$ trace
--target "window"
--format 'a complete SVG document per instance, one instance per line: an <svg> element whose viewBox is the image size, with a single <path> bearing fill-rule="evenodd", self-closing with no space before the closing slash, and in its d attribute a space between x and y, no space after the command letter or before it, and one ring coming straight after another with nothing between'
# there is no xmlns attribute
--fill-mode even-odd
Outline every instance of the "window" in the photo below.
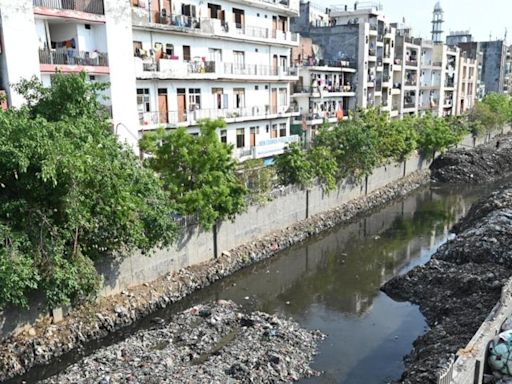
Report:
<svg viewBox="0 0 512 384"><path fill-rule="evenodd" d="M140 41L133 41L133 45L134 55L136 57L140 57L141 55L142 46L142 42Z"/></svg>
<svg viewBox="0 0 512 384"><path fill-rule="evenodd" d="M183 60L186 61L190 61L191 59L191 47L186 45L184 45L183 48Z"/></svg>
<svg viewBox="0 0 512 384"><path fill-rule="evenodd" d="M220 19L224 21L224 10L223 12L221 6L216 4L208 3L208 9L209 17L212 19Z"/></svg>
<svg viewBox="0 0 512 384"><path fill-rule="evenodd" d="M285 137L286 135L286 123L282 123L280 124L279 135L281 137Z"/></svg>
<svg viewBox="0 0 512 384"><path fill-rule="evenodd" d="M219 109L228 108L228 95L223 93L223 89L221 88L212 88L212 93L214 100L214 105L216 109Z"/></svg>
<svg viewBox="0 0 512 384"><path fill-rule="evenodd" d="M222 49L210 48L207 50L209 51L209 55L210 61L221 62L222 60Z"/></svg>
<svg viewBox="0 0 512 384"><path fill-rule="evenodd" d="M281 32L286 32L287 30L287 17L279 16L278 30L283 31Z"/></svg>
<svg viewBox="0 0 512 384"><path fill-rule="evenodd" d="M201 108L201 94L200 96L201 90L198 88L189 88L189 110L192 111L197 110Z"/></svg>
<svg viewBox="0 0 512 384"><path fill-rule="evenodd" d="M244 148L245 146L245 129L243 128L241 128L236 130L236 148Z"/></svg>
<svg viewBox="0 0 512 384"><path fill-rule="evenodd" d="M277 138L278 136L278 128L277 124L272 124L272 127L271 138Z"/></svg>
<svg viewBox="0 0 512 384"><path fill-rule="evenodd" d="M174 45L172 44L166 44L165 49L165 51L166 55L170 56L174 56Z"/></svg>
<svg viewBox="0 0 512 384"><path fill-rule="evenodd" d="M245 89L241 88L236 88L234 89L235 103L235 108L241 108L245 107Z"/></svg>
<svg viewBox="0 0 512 384"><path fill-rule="evenodd" d="M279 59L280 66L284 71L287 67L287 56L280 56L280 61Z"/></svg>
<svg viewBox="0 0 512 384"><path fill-rule="evenodd" d="M141 113L150 112L150 105L149 88L138 88L137 91L137 104L138 112Z"/></svg>
<svg viewBox="0 0 512 384"><path fill-rule="evenodd" d="M245 53L242 51L233 51L234 60L235 68L243 68L245 65Z"/></svg>
<svg viewBox="0 0 512 384"><path fill-rule="evenodd" d="M239 29L243 28L244 24L244 10L233 8L233 11L232 9L235 25L235 27Z"/></svg>
<svg viewBox="0 0 512 384"><path fill-rule="evenodd" d="M227 130L224 129L220 131L220 141L225 144L227 144Z"/></svg>

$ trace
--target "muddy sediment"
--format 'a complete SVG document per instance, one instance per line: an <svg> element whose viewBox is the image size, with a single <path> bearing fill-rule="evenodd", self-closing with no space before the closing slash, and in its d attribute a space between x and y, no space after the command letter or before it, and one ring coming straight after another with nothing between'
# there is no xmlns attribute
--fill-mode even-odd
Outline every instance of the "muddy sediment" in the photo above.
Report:
<svg viewBox="0 0 512 384"><path fill-rule="evenodd" d="M383 286L382 290L394 299L418 304L430 328L426 334L415 340L413 351L405 358L406 370L400 379L401 383L416 384L437 383L437 374L458 350L466 346L500 298L502 288L512 273L512 188L508 187L503 188L478 202L471 208L466 216L453 229L456 236L437 251L429 262L412 270L407 274L393 278ZM446 176L449 172L437 172ZM455 182L462 180L456 175Z"/></svg>
<svg viewBox="0 0 512 384"><path fill-rule="evenodd" d="M172 273L151 283L127 290L117 295L101 299L98 303L83 306L74 310L60 323L52 324L49 318L40 320L29 329L0 341L0 382L23 375L36 366L46 366L70 351L77 351L93 340L99 340L126 328L148 315L179 301L191 293L209 285L243 268L272 256L280 251L342 223L350 221L361 215L402 197L429 181L429 172L418 172L362 198L352 200L331 211L314 216L308 219L222 254L219 258Z"/></svg>
<svg viewBox="0 0 512 384"><path fill-rule="evenodd" d="M490 143L474 148L467 149L461 148L453 150L441 155L434 160L430 167L433 180L445 183L456 183L475 184L487 182L501 178L508 174L512 173L512 136L508 135L501 135L494 138Z"/></svg>

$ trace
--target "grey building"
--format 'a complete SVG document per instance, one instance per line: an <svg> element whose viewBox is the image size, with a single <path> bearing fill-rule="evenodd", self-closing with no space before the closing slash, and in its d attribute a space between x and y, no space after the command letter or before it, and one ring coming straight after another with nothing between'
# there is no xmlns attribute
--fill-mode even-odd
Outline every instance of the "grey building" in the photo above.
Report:
<svg viewBox="0 0 512 384"><path fill-rule="evenodd" d="M501 93L505 92L505 77L508 47L503 40L497 40L495 41L460 43L458 45L461 49L462 52L466 52L467 58L479 60L481 64L480 79L485 87L485 93L487 94L492 92Z"/></svg>

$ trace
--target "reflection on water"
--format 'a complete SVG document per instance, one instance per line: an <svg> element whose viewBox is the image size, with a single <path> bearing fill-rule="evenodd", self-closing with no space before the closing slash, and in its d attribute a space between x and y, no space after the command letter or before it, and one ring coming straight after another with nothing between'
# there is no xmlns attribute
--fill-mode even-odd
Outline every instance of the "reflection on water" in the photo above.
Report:
<svg viewBox="0 0 512 384"><path fill-rule="evenodd" d="M468 190L446 189L424 189L359 221L346 225L284 252L279 256L246 269L192 296L186 305L213 299L231 299L249 309L256 309L272 313L277 312L293 318L306 328L319 329L329 336L321 345L312 367L325 372L321 377L302 380L306 383L384 383L399 377L403 369L402 358L411 349L413 340L425 331L427 325L417 307L407 303L396 303L379 291L379 287L391 277L427 261L439 246L447 240L449 229L467 210L471 204L491 187Z"/></svg>

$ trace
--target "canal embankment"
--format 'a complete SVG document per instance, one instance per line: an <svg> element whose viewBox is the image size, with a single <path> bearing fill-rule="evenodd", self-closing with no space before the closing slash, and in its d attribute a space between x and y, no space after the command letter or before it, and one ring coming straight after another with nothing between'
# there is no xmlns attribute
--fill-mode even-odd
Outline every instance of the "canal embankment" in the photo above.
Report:
<svg viewBox="0 0 512 384"><path fill-rule="evenodd" d="M438 374L451 365L454 354L465 356L476 351L467 351L468 347L475 348L471 341L477 331L481 340L495 336L493 328L488 326L489 316L502 297L510 299L510 295L502 295L502 290L507 284L512 272L512 188L506 186L484 198L472 207L468 213L453 229L456 236L440 248L426 264L415 268L406 274L392 279L383 286L382 290L393 298L418 304L430 328L427 333L416 340L412 351L405 359L406 369L400 381L404 383L438 383ZM502 137L484 147L470 151L463 149L454 151L433 161L433 179L444 182L483 183L502 177L511 172L510 139ZM487 331L479 332L482 322ZM479 346L481 356L484 344Z"/></svg>
<svg viewBox="0 0 512 384"><path fill-rule="evenodd" d="M45 317L4 338L0 347L0 381L22 375L35 366L44 366L60 356L80 348L92 340L100 340L117 331L124 329L150 314L179 301L191 293L207 286L241 269L272 256L280 251L342 223L348 222L388 203L403 197L420 186L429 183L427 163L416 155L406 162L382 167L360 183L343 182L336 191L329 195L322 192L320 188L307 191L289 191L280 195L264 207L251 207L247 213L233 223L224 223L220 228L231 232L231 236L218 231L213 234L189 233L186 238L187 245L174 252L166 250L152 258L135 255L124 260L115 273L108 274L114 281L111 285L107 283L104 294L110 294L96 303L73 309L60 323L53 323L51 318ZM194 246L194 252L189 252L195 241L201 244L205 238L206 247ZM229 238L233 245L219 240L224 238ZM199 257L201 249L206 249L204 256ZM212 255L212 246L216 247ZM249 222L253 225L243 226Z"/></svg>
<svg viewBox="0 0 512 384"><path fill-rule="evenodd" d="M348 222L361 215L406 195L429 181L428 171L420 171L409 175L370 194L350 201L330 211L310 217L286 228L235 248L207 261L172 272L152 282L124 290L117 294L102 298L99 302L83 306L72 311L59 323L52 323L51 318L44 318L23 330L4 339L0 347L0 381L24 374L33 367L47 364L66 353L80 347L89 341L102 338L135 322L162 308L179 301L193 292L209 285L243 268L270 257L282 250L344 222Z"/></svg>

